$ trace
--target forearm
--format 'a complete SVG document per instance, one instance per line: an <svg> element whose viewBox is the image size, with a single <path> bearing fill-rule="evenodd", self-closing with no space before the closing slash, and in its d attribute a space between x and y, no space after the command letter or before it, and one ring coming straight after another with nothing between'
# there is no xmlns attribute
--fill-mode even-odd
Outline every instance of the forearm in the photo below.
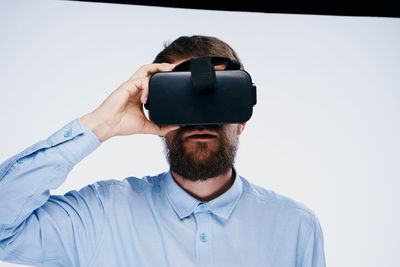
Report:
<svg viewBox="0 0 400 267"><path fill-rule="evenodd" d="M100 142L93 133L82 124L78 118L68 124L45 140L39 142L4 162L0 166L0 225L17 225L34 211L46 202L49 196L49 190L59 187L64 181L67 175L76 164L99 146Z"/></svg>

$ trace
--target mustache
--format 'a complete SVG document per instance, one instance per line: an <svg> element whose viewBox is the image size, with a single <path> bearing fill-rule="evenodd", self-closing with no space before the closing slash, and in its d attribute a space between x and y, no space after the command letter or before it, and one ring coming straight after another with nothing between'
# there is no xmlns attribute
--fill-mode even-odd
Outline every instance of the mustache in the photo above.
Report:
<svg viewBox="0 0 400 267"><path fill-rule="evenodd" d="M205 130L214 132L219 133L223 132L222 131L223 126L218 124L210 124L208 125L188 125L182 126L177 130L177 134L179 135L183 135L185 133L190 132L196 130Z"/></svg>

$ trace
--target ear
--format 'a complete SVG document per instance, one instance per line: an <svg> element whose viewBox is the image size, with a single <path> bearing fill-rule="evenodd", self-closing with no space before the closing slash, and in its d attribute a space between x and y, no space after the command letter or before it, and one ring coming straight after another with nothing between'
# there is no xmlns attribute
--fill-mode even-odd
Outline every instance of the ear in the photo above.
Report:
<svg viewBox="0 0 400 267"><path fill-rule="evenodd" d="M239 124L238 123L237 134L239 135L243 132L245 128L246 122L243 123Z"/></svg>

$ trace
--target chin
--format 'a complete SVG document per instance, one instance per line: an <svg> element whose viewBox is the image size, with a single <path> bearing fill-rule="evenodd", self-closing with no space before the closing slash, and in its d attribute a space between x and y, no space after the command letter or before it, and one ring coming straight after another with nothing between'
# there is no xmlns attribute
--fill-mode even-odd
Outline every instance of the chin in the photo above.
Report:
<svg viewBox="0 0 400 267"><path fill-rule="evenodd" d="M186 143L185 146L184 146L187 153L200 154L209 154L216 151L218 147L218 145L214 143L205 142L199 141L196 142Z"/></svg>

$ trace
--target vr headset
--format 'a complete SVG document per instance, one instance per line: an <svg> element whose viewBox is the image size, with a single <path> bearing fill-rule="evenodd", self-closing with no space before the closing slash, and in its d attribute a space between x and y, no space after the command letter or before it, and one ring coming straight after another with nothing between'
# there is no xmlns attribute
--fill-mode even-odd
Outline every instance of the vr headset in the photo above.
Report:
<svg viewBox="0 0 400 267"><path fill-rule="evenodd" d="M252 111L253 107L256 103L256 88L251 79L250 75L245 71L240 69L240 64L237 60L221 57L212 57L208 56L195 58L185 61L175 67L173 71L165 72L159 72L152 75L149 82L149 90L148 101L144 106L149 112L150 117L153 122L160 126L173 125L198 125L217 124L240 123L248 121L252 115ZM215 65L227 64L225 70L215 70Z"/></svg>

